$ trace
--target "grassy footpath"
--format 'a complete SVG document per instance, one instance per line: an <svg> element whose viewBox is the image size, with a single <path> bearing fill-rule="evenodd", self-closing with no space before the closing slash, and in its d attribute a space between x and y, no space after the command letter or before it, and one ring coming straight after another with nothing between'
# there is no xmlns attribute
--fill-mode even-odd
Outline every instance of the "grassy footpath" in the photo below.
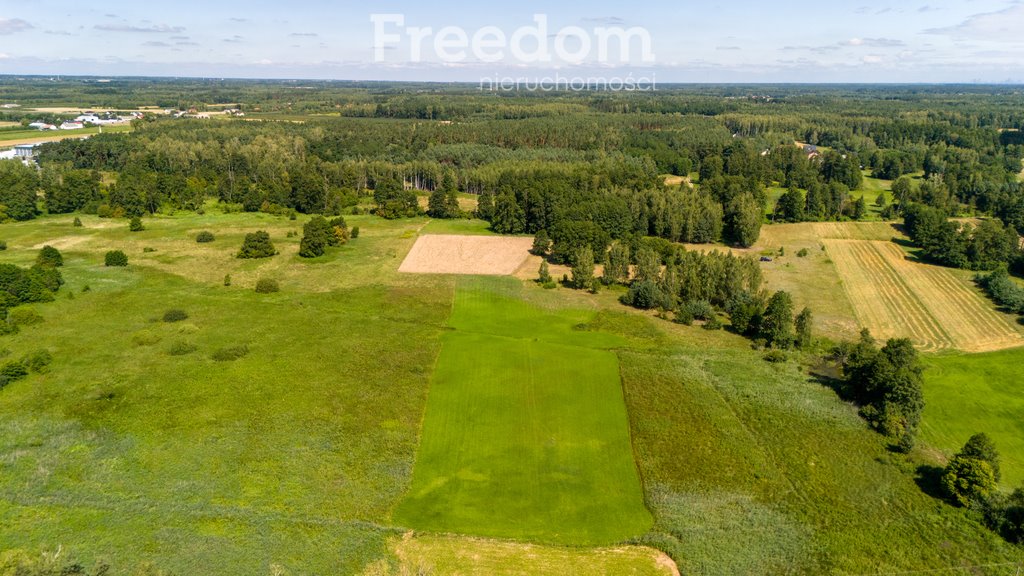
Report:
<svg viewBox="0 0 1024 576"><path fill-rule="evenodd" d="M467 279L460 282L450 326L434 373L412 488L394 516L397 522L417 529L567 544L612 544L643 533L650 526L632 456L615 355L606 349L627 344L623 337L573 328L593 316L593 312L572 311L544 312L511 296L521 285L512 279Z"/></svg>

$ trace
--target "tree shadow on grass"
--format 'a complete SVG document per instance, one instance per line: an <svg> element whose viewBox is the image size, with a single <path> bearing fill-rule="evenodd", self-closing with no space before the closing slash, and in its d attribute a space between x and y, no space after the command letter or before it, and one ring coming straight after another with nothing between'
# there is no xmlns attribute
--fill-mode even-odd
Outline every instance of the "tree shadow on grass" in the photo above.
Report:
<svg viewBox="0 0 1024 576"><path fill-rule="evenodd" d="M916 471L915 482L924 493L934 498L943 499L944 495L941 485L941 479L944 472L943 468L938 466L925 464L918 467Z"/></svg>

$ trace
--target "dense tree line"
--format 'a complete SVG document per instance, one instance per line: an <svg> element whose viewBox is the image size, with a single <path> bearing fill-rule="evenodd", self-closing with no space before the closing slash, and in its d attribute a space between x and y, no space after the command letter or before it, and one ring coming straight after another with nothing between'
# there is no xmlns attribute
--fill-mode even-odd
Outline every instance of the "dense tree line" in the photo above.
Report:
<svg viewBox="0 0 1024 576"><path fill-rule="evenodd" d="M905 230L913 242L921 247L923 256L930 261L949 267L979 270L992 270L1021 259L1021 242L1017 231L1011 226L1006 226L998 219L986 219L976 225L948 219L942 210L921 204L911 204L904 210Z"/></svg>

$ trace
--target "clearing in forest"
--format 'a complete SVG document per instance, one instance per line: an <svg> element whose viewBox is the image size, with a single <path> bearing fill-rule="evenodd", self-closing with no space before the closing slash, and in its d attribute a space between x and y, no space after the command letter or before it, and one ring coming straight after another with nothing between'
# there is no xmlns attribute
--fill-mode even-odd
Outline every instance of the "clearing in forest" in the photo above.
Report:
<svg viewBox="0 0 1024 576"><path fill-rule="evenodd" d="M965 279L944 268L912 262L896 244L889 242L849 239L827 239L824 243L843 280L844 285L861 325L870 329L876 338L908 337L926 351L956 349L971 352L999 350L1024 345L1024 338L1010 317L1000 313Z"/></svg>
<svg viewBox="0 0 1024 576"><path fill-rule="evenodd" d="M505 276L514 274L528 258L533 239L526 237L474 236L446 235L424 235L419 238L399 268L399 272L425 274L485 275Z"/></svg>
<svg viewBox="0 0 1024 576"><path fill-rule="evenodd" d="M448 334L443 336L441 353L434 370L411 488L394 514L396 523L419 530L572 545L609 545L643 534L651 525L634 461L615 348L627 344L621 336L581 329L594 316L594 311L544 311L515 297L522 284L512 279L478 279L460 281Z"/></svg>

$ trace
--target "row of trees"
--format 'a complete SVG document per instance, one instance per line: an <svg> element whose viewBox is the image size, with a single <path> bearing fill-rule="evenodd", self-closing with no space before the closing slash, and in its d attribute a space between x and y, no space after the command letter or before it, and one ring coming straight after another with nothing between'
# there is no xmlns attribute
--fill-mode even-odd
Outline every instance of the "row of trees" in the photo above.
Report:
<svg viewBox="0 0 1024 576"><path fill-rule="evenodd" d="M1022 257L1020 237L1015 229L995 219L986 219L976 225L948 219L942 210L921 204L911 204L904 209L905 230L913 242L922 248L922 255L928 260L945 266L978 270L990 270L1016 262Z"/></svg>

